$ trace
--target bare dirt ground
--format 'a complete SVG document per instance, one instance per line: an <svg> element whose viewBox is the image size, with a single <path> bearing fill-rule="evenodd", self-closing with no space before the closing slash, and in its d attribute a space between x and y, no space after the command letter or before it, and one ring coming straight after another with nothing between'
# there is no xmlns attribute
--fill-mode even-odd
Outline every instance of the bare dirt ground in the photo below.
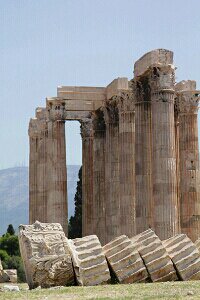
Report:
<svg viewBox="0 0 200 300"><path fill-rule="evenodd" d="M200 299L200 281L194 281L192 282L177 282L155 283L138 284L120 285L121 284L113 285L106 285L94 287L61 287L48 289L44 289L28 290L28 286L25 284L17 284L20 290L19 292L3 291L3 286L6 284L0 284L0 299L7 300L25 300L29 299L50 300L57 300L70 299L74 300L81 299L99 299L103 300L108 299L146 299L144 300L153 299Z"/></svg>

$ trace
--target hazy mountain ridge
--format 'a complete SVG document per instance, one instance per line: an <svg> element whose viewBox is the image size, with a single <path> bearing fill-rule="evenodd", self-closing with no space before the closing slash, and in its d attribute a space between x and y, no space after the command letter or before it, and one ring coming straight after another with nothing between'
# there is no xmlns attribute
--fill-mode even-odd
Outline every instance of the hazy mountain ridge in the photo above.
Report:
<svg viewBox="0 0 200 300"><path fill-rule="evenodd" d="M12 223L15 229L20 224L27 224L28 222L28 167L16 167L0 170L0 235L6 231L8 224ZM68 215L70 216L74 214L74 198L78 177L78 173L80 166L76 165L68 165L67 168L68 192Z"/></svg>

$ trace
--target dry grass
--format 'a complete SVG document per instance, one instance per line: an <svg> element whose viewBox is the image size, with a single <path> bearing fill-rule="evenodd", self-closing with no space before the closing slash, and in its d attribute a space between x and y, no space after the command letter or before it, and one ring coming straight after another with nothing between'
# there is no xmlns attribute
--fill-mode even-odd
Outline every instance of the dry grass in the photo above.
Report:
<svg viewBox="0 0 200 300"><path fill-rule="evenodd" d="M99 299L103 300L108 299L143 299L147 300L152 299L200 299L200 281L194 281L192 282L178 282L156 283L143 284L115 285L108 285L93 287L62 287L58 289L42 289L29 291L26 284L18 284L21 292L0 292L0 299L7 300L25 300L29 299L50 300L55 300L70 299L74 300L81 299ZM1 288L4 284L0 284Z"/></svg>

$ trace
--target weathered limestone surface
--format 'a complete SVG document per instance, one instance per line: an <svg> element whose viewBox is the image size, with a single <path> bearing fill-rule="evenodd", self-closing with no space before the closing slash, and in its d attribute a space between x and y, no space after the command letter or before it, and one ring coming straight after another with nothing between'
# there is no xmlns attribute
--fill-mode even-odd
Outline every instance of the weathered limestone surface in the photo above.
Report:
<svg viewBox="0 0 200 300"><path fill-rule="evenodd" d="M197 118L199 98L200 91L196 91L196 82L188 80L189 81L182 81L175 86L177 94L176 103L176 108L179 119L179 148L180 170L180 210L181 232L187 234L193 242L199 237L200 233L200 185L199 158L198 135L198 125Z"/></svg>
<svg viewBox="0 0 200 300"><path fill-rule="evenodd" d="M67 202L67 180L66 157L65 132L64 109L64 105L54 104L49 104L48 129L47 152L47 208L47 222L59 222L62 226L65 233L67 234L67 219L68 215L67 213L68 209Z"/></svg>
<svg viewBox="0 0 200 300"><path fill-rule="evenodd" d="M200 254L198 249L192 241L184 234L177 234L177 235L162 242L173 262L179 276L181 280L199 280L200 278Z"/></svg>
<svg viewBox="0 0 200 300"><path fill-rule="evenodd" d="M131 240L133 244L136 248L141 256L144 262L149 274L152 281L157 282L172 281L177 280L177 276L172 262L166 250L161 241L158 237L153 230L149 229L135 236Z"/></svg>
<svg viewBox="0 0 200 300"><path fill-rule="evenodd" d="M79 285L86 286L90 286L102 284L107 283L110 279L110 275L107 263L104 255L102 249L101 245L97 236L95 235L91 235L81 238L77 238L72 240L68 240L68 242L73 261L73 264L77 281Z"/></svg>
<svg viewBox="0 0 200 300"><path fill-rule="evenodd" d="M83 211L82 228L83 236L88 235L94 233L94 219L97 217L94 210L95 200L93 196L93 165L94 167L93 160L93 134L92 121L91 117L81 121L81 126L82 148L82 184L83 206Z"/></svg>
<svg viewBox="0 0 200 300"><path fill-rule="evenodd" d="M114 273L117 279L120 283L124 283L145 282L148 278L148 274L143 262L137 250L129 238L125 235L121 235L110 242L103 247L103 251L106 257L110 267Z"/></svg>
<svg viewBox="0 0 200 300"><path fill-rule="evenodd" d="M74 283L74 277L71 258L67 242L67 240L60 224L56 223L50 223L52 224L36 222L32 225L20 225L19 230L19 239L20 249L24 265L26 276L27 282L30 289L36 288L38 286L44 287L44 288L53 286L62 285L70 285Z"/></svg>

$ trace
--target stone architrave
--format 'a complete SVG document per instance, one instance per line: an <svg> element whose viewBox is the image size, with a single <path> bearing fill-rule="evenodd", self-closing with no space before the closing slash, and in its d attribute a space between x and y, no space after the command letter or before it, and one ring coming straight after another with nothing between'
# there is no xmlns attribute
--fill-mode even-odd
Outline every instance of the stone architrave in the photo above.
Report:
<svg viewBox="0 0 200 300"><path fill-rule="evenodd" d="M155 234L153 230L149 229L131 238L132 243L136 248L141 256L147 269L151 279L153 282L157 282L172 281L177 280L177 275L170 257L158 236Z"/></svg>
<svg viewBox="0 0 200 300"><path fill-rule="evenodd" d="M120 234L120 190L119 157L119 115L118 110L117 103L115 99L111 99L104 103L103 109L106 128L105 156L105 190L106 212L106 242L108 242Z"/></svg>
<svg viewBox="0 0 200 300"><path fill-rule="evenodd" d="M110 242L103 247L103 251L107 259L109 265L112 271L115 275L119 283L126 283L143 282L147 281L149 276L147 272L146 268L137 250L129 238L125 235L121 235Z"/></svg>
<svg viewBox="0 0 200 300"><path fill-rule="evenodd" d="M93 233L97 235L100 241L103 246L106 242L106 214L105 191L105 132L105 124L102 110L99 110L92 114L93 130L93 195L94 199L93 203L95 220L94 221L94 228Z"/></svg>
<svg viewBox="0 0 200 300"><path fill-rule="evenodd" d="M61 103L48 103L48 128L47 151L47 222L52 223L50 222L60 223L62 227L67 236L68 230L67 231L68 222L68 214L67 191L67 179L66 156L65 131L65 119L64 121L65 106Z"/></svg>
<svg viewBox="0 0 200 300"><path fill-rule="evenodd" d="M94 221L97 216L94 213L94 207L95 203L93 195L93 130L92 117L81 120L81 125L82 148L82 187L83 203L82 208L83 212L82 217L82 232L83 236L85 235L89 235L94 233Z"/></svg>
<svg viewBox="0 0 200 300"><path fill-rule="evenodd" d="M198 249L196 245L184 234L178 234L164 241L162 241L163 246L165 247L169 255L173 262L179 276L181 280L199 280L200 278L200 254Z"/></svg>
<svg viewBox="0 0 200 300"><path fill-rule="evenodd" d="M197 117L200 91L196 91L196 82L189 80L187 81L182 81L175 86L177 95L176 102L176 108L179 118L179 154L180 176L180 214L181 232L187 234L190 239L194 242L199 237L200 227L200 184L199 157L198 134L198 126Z"/></svg>
<svg viewBox="0 0 200 300"><path fill-rule="evenodd" d="M72 256L73 264L78 285L87 286L91 286L96 285L103 284L107 283L110 279L110 275L106 259L103 253L101 245L97 236L95 235L92 235L81 238L77 238L72 240L68 240L70 251Z"/></svg>
<svg viewBox="0 0 200 300"><path fill-rule="evenodd" d="M26 277L30 290L39 286L45 288L53 286L68 285L74 284L74 277L71 258L67 242L67 240L60 224L56 223L41 223L36 221L33 225L20 225L19 230L19 239L20 249L24 265Z"/></svg>
<svg viewBox="0 0 200 300"><path fill-rule="evenodd" d="M121 91L118 96L115 97L117 104L119 112L119 175L120 197L120 217L119 221L120 225L120 229L118 234L124 234L131 237L136 233L136 227L135 194L135 111L134 94L130 91Z"/></svg>

